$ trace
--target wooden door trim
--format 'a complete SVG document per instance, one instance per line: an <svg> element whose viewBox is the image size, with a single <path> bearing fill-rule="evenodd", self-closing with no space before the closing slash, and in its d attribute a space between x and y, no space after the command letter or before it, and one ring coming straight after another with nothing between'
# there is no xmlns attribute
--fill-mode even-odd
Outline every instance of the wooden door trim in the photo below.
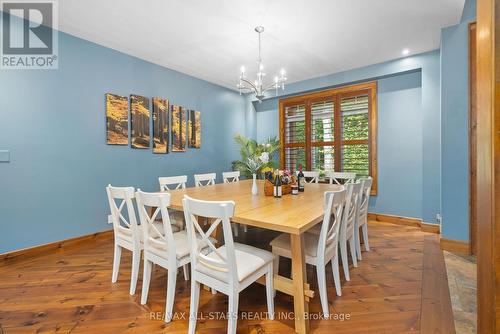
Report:
<svg viewBox="0 0 500 334"><path fill-rule="evenodd" d="M476 22L471 22L469 25L469 194L470 192L469 201L469 241L471 254L477 254L477 217L476 213L477 193L477 184L476 180L477 168L477 141L476 137L477 119L476 92L476 59Z"/></svg>
<svg viewBox="0 0 500 334"><path fill-rule="evenodd" d="M495 188L499 180L495 176L495 160L500 157L499 146L497 141L499 136L495 132L495 121L499 122L495 114L495 0L479 0L477 4L477 43L476 47L477 65L477 75L476 79L477 85L477 158L477 237L480 241L477 245L477 297L478 333L496 333L498 328L497 324L500 310L497 306L498 294L495 281L498 276L500 264L496 264L500 248L500 236L496 235L500 227L499 219L500 215L498 211L499 205L495 208Z"/></svg>

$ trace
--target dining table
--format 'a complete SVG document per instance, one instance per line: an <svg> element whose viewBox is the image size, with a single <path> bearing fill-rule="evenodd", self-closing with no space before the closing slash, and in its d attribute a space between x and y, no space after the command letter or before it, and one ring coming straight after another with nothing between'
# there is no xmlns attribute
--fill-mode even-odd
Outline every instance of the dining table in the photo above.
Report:
<svg viewBox="0 0 500 334"><path fill-rule="evenodd" d="M309 332L308 304L310 299L314 297L314 293L307 282L306 271L304 234L307 230L322 221L323 217L324 191L338 190L343 186L320 183L305 183L305 190L297 195L286 194L279 198L264 195L264 180L257 180L258 193L253 195L251 189L253 180L243 180L238 182L224 183L201 187L193 187L168 191L171 195L171 201L170 208L183 211L182 202L184 195L197 199L212 201L231 200L235 202L235 210L231 222L290 234L292 259L292 279L276 274L274 276L274 289L294 297L294 309L295 333L304 334ZM264 276L258 282L265 285Z"/></svg>

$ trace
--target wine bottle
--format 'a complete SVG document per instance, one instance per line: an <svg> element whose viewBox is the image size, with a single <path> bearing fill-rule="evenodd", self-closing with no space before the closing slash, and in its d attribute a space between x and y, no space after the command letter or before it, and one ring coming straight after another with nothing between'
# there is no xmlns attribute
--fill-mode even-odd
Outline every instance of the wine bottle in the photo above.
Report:
<svg viewBox="0 0 500 334"><path fill-rule="evenodd" d="M277 184L277 196L275 197L280 198L282 197L282 182L281 177L278 171Z"/></svg>
<svg viewBox="0 0 500 334"><path fill-rule="evenodd" d="M277 185L278 179L278 174L276 174L276 171L273 176L274 176L273 185L273 195L276 199L278 194L277 188L278 189Z"/></svg>
<svg viewBox="0 0 500 334"><path fill-rule="evenodd" d="M299 192L304 192L304 189L305 179L304 175L302 171L302 165L299 165L299 172L297 176L297 178L298 188Z"/></svg>

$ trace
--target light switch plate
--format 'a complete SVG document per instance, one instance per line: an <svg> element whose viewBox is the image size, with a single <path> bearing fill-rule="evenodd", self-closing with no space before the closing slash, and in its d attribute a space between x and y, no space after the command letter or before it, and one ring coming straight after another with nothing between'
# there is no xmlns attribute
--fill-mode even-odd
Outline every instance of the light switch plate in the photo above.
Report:
<svg viewBox="0 0 500 334"><path fill-rule="evenodd" d="M0 162L10 162L10 151L8 150L0 150Z"/></svg>

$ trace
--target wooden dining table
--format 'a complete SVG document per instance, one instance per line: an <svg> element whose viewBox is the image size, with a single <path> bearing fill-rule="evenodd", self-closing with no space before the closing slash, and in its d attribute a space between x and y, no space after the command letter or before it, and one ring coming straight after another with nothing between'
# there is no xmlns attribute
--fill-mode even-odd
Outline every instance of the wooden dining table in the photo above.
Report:
<svg viewBox="0 0 500 334"><path fill-rule="evenodd" d="M171 208L177 210L183 210L182 201L184 194L196 199L214 201L231 200L235 202L235 210L232 222L290 234L292 258L292 279L275 274L274 279L274 289L290 295L294 297L295 332L302 334L309 333L308 308L309 299L314 297L314 293L307 282L305 256L304 233L323 219L323 202L324 192L330 190L338 190L342 186L335 185L310 183L305 185L305 191L295 195L285 195L280 198L264 195L264 181L257 179L258 195L251 195L252 180L245 180L237 182L217 184L209 186L174 190L168 191L171 195ZM265 284L264 276L258 283Z"/></svg>

